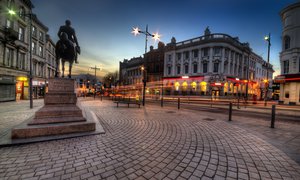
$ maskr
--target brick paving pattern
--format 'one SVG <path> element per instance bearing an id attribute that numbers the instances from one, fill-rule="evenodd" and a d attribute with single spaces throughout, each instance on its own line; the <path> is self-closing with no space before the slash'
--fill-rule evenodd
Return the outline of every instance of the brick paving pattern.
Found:
<path id="1" fill-rule="evenodd" d="M 156 107 L 138 108 L 116 108 L 115 104 L 110 101 L 84 101 L 81 106 L 96 113 L 107 134 L 30 144 L 19 146 L 5 147 L 0 149 L 0 179 L 300 179 L 300 166 L 280 150 L 253 134 L 219 119 L 214 120 L 203 112 L 185 111 L 179 111 L 172 109 Z"/>

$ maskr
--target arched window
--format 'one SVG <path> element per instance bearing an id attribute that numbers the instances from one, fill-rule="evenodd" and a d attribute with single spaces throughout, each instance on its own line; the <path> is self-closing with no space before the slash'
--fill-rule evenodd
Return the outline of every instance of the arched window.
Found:
<path id="1" fill-rule="evenodd" d="M 285 36 L 284 39 L 284 49 L 286 50 L 290 48 L 290 37 L 289 36 Z"/>

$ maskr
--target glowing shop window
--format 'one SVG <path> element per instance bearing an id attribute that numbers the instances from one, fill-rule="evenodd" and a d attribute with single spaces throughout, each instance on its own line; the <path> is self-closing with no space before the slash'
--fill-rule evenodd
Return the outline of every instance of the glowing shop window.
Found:
<path id="1" fill-rule="evenodd" d="M 200 89 L 203 93 L 204 92 L 206 91 L 206 87 L 207 83 L 203 81 L 203 82 L 200 83 Z"/>
<path id="2" fill-rule="evenodd" d="M 175 82 L 174 86 L 175 84 L 175 90 L 178 91 L 179 91 L 180 82 L 179 84 L 179 82 Z"/>

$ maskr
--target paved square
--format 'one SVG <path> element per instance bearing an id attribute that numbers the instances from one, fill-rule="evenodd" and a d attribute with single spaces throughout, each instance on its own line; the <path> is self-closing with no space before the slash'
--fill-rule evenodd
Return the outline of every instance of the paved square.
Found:
<path id="1" fill-rule="evenodd" d="M 208 116 L 201 112 L 185 110 L 180 112 L 175 109 L 155 107 L 137 108 L 117 107 L 112 101 L 95 101 L 82 101 L 81 105 L 87 111 L 93 111 L 99 119 L 106 133 L 102 135 L 90 136 L 31 144 L 19 146 L 5 147 L 0 149 L 0 179 L 226 179 L 300 179 L 300 166 L 281 151 L 267 142 L 245 130 L 219 119 L 207 120 Z"/>

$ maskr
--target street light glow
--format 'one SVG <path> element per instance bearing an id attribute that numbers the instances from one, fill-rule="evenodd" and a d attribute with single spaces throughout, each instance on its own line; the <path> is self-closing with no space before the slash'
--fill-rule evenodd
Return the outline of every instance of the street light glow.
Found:
<path id="1" fill-rule="evenodd" d="M 264 36 L 264 40 L 267 41 L 271 40 L 270 39 L 270 37 L 268 36 Z"/>
<path id="2" fill-rule="evenodd" d="M 160 35 L 158 33 L 154 33 L 153 35 L 153 39 L 156 41 L 159 41 L 160 39 Z"/>
<path id="3" fill-rule="evenodd" d="M 141 33 L 138 31 L 140 31 L 138 27 L 134 27 L 136 28 L 132 28 L 132 32 L 130 33 L 133 33 L 135 36 Z"/>
<path id="4" fill-rule="evenodd" d="M 15 11 L 10 9 L 8 12 L 10 15 L 16 15 L 16 12 Z"/>

